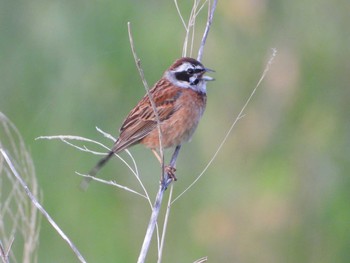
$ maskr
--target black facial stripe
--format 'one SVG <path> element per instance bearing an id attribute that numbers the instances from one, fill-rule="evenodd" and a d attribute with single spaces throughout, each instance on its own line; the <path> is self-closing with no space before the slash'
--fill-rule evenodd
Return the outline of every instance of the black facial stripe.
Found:
<path id="1" fill-rule="evenodd" d="M 177 80 L 189 82 L 189 78 L 195 74 L 201 73 L 205 70 L 201 68 L 192 68 L 192 72 L 190 73 L 189 74 L 188 70 L 174 73 Z"/>
<path id="2" fill-rule="evenodd" d="M 184 81 L 189 82 L 190 75 L 185 71 L 180 71 L 182 72 L 176 72 L 175 75 L 176 79 L 180 81 Z"/>
<path id="3" fill-rule="evenodd" d="M 198 78 L 196 79 L 189 84 L 193 85 L 197 85 L 199 83 L 199 79 Z"/>

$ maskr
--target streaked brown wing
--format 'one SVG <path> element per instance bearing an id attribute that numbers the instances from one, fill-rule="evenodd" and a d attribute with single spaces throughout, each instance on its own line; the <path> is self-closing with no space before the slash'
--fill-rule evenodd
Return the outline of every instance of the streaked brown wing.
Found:
<path id="1" fill-rule="evenodd" d="M 124 121 L 120 130 L 120 135 L 113 148 L 113 152 L 119 152 L 137 143 L 157 127 L 157 122 L 152 105 L 147 94 L 143 98 L 128 115 Z M 162 80 L 156 84 L 156 85 L 150 92 L 154 101 L 159 117 L 160 123 L 170 118 L 177 109 L 175 106 L 175 102 L 181 95 L 181 88 L 176 88 L 166 81 Z"/>

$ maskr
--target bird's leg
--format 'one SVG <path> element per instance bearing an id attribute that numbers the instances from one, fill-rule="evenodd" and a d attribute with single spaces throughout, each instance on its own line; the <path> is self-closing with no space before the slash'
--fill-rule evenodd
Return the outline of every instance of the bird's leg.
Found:
<path id="1" fill-rule="evenodd" d="M 161 157 L 157 151 L 156 149 L 151 149 L 153 153 L 161 165 L 162 169 L 163 172 L 163 161 Z M 164 177 L 164 175 L 162 172 L 161 178 L 161 182 L 162 182 L 166 181 Z M 164 166 L 164 171 L 168 174 L 167 170 L 167 166 Z"/>
<path id="2" fill-rule="evenodd" d="M 162 159 L 156 150 L 157 149 L 151 149 L 153 153 L 157 159 L 160 163 L 161 165 L 163 161 Z"/>

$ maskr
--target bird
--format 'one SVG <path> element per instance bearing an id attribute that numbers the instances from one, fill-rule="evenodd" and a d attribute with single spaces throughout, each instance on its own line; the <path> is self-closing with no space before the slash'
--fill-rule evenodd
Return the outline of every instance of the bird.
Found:
<path id="1" fill-rule="evenodd" d="M 207 82 L 215 79 L 204 74 L 215 71 L 205 67 L 202 63 L 193 58 L 187 57 L 183 57 L 176 60 L 164 73 L 162 77 L 137 104 L 129 113 L 123 122 L 119 131 L 119 136 L 110 151 L 90 170 L 89 175 L 82 184 L 83 189 L 87 187 L 87 183 L 92 179 L 114 154 L 117 154 L 130 147 L 137 144 L 142 144 L 147 148 L 151 149 L 159 161 L 162 162 L 157 151 L 162 147 L 163 149 L 175 147 L 175 151 L 173 157 L 177 155 L 182 143 L 190 141 L 206 108 L 207 97 L 206 86 Z M 175 172 L 176 170 L 174 166 L 166 166 L 168 174 L 176 181 Z M 159 129 L 162 133 L 159 137 Z"/>

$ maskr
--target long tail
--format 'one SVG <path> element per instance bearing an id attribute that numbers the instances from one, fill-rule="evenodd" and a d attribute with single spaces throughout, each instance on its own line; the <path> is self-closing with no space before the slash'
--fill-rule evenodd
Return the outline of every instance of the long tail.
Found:
<path id="1" fill-rule="evenodd" d="M 99 171 L 108 161 L 114 154 L 114 151 L 110 151 L 107 155 L 98 162 L 93 169 L 90 170 L 89 175 L 90 176 L 94 177 Z M 83 179 L 80 185 L 80 187 L 84 190 L 86 190 L 89 185 L 89 184 L 92 179 L 93 178 L 87 177 Z"/>

